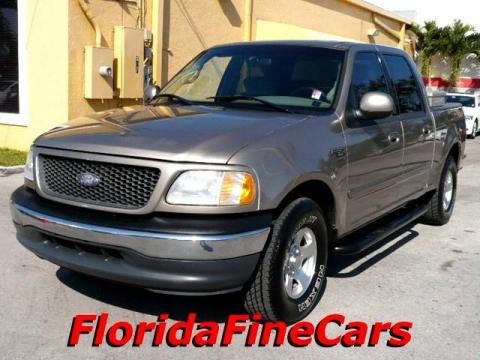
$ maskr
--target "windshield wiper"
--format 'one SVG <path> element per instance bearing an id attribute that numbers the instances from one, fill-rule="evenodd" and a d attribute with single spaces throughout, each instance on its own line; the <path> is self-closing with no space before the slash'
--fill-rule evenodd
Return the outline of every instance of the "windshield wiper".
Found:
<path id="1" fill-rule="evenodd" d="M 230 96 L 216 96 L 206 98 L 208 99 L 214 99 L 216 103 L 217 102 L 232 102 L 238 100 L 246 100 L 255 101 L 278 111 L 289 113 L 293 112 L 287 108 L 281 106 L 260 98 L 259 97 L 243 95 L 232 95 Z"/>
<path id="2" fill-rule="evenodd" d="M 185 105 L 192 105 L 194 104 L 190 101 L 184 98 L 174 94 L 164 93 L 162 93 L 157 95 L 151 100 L 157 100 L 152 104 L 156 106 L 161 98 L 166 98 L 171 100 L 175 100 Z"/>

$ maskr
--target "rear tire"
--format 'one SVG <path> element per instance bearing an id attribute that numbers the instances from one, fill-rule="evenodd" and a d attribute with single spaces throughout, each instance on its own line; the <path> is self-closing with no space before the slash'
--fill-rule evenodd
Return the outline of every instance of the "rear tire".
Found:
<path id="1" fill-rule="evenodd" d="M 428 203 L 428 212 L 421 218 L 422 222 L 432 225 L 443 225 L 448 223 L 453 212 L 456 198 L 457 182 L 457 169 L 456 162 L 451 155 L 447 159 L 442 172 L 439 186 Z"/>
<path id="2" fill-rule="evenodd" d="M 264 320 L 274 321 L 282 320 L 289 324 L 299 321 L 308 315 L 314 308 L 320 299 L 325 279 L 328 249 L 328 232 L 323 212 L 315 202 L 307 198 L 300 198 L 287 205 L 273 225 L 271 238 L 263 258 L 251 284 L 247 286 L 244 302 L 245 309 L 251 314 L 260 313 Z"/>

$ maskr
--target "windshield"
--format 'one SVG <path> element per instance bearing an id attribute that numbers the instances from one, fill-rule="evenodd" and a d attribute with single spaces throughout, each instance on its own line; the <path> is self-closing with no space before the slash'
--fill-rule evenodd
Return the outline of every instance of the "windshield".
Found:
<path id="1" fill-rule="evenodd" d="M 219 103 L 232 106 L 233 102 L 223 102 L 221 97 L 239 97 L 234 103 L 256 107 L 266 105 L 245 98 L 254 97 L 285 108 L 323 111 L 330 110 L 334 104 L 339 86 L 341 73 L 345 54 L 343 51 L 309 46 L 281 45 L 247 45 L 245 46 L 230 46 L 212 49 L 202 54 L 188 65 L 167 84 L 162 90 L 162 94 L 174 94 L 192 102 L 198 102 L 206 105 Z"/>
<path id="2" fill-rule="evenodd" d="M 447 95 L 447 102 L 457 103 L 461 103 L 463 107 L 470 107 L 474 108 L 475 106 L 475 99 L 474 97 L 462 96 L 453 95 L 449 95 L 448 97 Z"/>

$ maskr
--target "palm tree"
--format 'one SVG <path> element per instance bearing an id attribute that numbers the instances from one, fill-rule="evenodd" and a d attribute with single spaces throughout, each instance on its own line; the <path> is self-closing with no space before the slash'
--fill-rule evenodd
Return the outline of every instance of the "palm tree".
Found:
<path id="1" fill-rule="evenodd" d="M 421 66 L 421 72 L 428 80 L 428 85 L 431 89 L 432 60 L 433 56 L 437 54 L 441 49 L 441 45 L 444 29 L 437 26 L 436 21 L 426 21 L 422 27 L 417 24 L 413 24 L 412 29 L 417 36 L 417 47 L 420 52 Z"/>
<path id="2" fill-rule="evenodd" d="M 474 31 L 474 27 L 470 25 L 462 23 L 461 20 L 455 20 L 452 26 L 447 26 L 444 30 L 444 35 L 440 44 L 441 50 L 448 58 L 451 64 L 451 71 L 449 77 L 449 83 L 450 89 L 455 87 L 460 75 L 462 61 L 470 54 L 480 54 L 480 34 L 475 32 Z"/>

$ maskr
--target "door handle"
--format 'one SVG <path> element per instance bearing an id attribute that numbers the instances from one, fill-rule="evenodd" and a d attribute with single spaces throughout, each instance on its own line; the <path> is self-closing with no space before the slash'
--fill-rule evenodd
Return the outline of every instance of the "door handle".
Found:
<path id="1" fill-rule="evenodd" d="M 392 134 L 391 133 L 388 137 L 388 139 L 390 143 L 395 144 L 400 142 L 400 135 L 396 133 Z"/>

